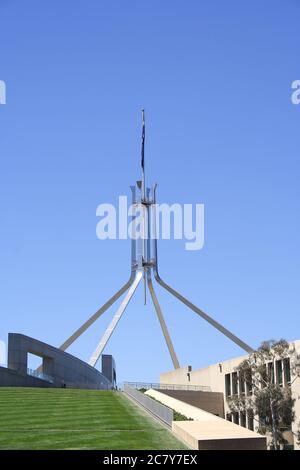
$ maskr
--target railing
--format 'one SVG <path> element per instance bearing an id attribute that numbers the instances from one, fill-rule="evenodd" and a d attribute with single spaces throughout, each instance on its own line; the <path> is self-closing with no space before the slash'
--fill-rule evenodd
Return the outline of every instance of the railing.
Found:
<path id="1" fill-rule="evenodd" d="M 29 375 L 48 382 L 53 383 L 53 378 L 49 375 L 44 373 L 37 370 L 32 370 L 34 369 L 27 368 L 27 374 Z"/>
<path id="2" fill-rule="evenodd" d="M 151 389 L 160 390 L 179 390 L 196 391 L 211 392 L 211 388 L 208 386 L 192 385 L 170 384 L 151 383 L 143 382 L 125 382 L 124 385 L 126 384 L 130 386 L 132 388 L 139 390 L 143 390 L 143 389 L 147 390 Z"/>
<path id="3" fill-rule="evenodd" d="M 166 424 L 171 427 L 173 419 L 173 410 L 170 408 L 156 401 L 145 394 L 139 391 L 135 388 L 130 386 L 128 383 L 124 383 L 123 389 L 125 394 L 126 394 L 142 406 L 153 415 L 158 418 Z"/>

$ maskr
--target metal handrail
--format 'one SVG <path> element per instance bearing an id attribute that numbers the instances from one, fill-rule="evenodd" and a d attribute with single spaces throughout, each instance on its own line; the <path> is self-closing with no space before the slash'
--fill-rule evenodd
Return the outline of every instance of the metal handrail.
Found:
<path id="1" fill-rule="evenodd" d="M 34 369 L 27 368 L 27 374 L 29 375 L 37 378 L 48 382 L 53 383 L 53 378 L 49 375 L 44 373 L 37 370 L 32 370 Z"/>
<path id="2" fill-rule="evenodd" d="M 207 386 L 195 385 L 171 384 L 152 383 L 144 382 L 125 382 L 123 383 L 127 385 L 138 390 L 140 389 L 144 389 L 149 390 L 147 389 L 164 390 L 181 390 L 194 391 L 211 392 L 211 387 Z"/>
<path id="3" fill-rule="evenodd" d="M 138 403 L 146 409 L 150 413 L 158 418 L 171 428 L 174 417 L 174 411 L 169 407 L 163 404 L 143 393 L 138 390 L 127 383 L 124 383 L 123 392 Z"/>

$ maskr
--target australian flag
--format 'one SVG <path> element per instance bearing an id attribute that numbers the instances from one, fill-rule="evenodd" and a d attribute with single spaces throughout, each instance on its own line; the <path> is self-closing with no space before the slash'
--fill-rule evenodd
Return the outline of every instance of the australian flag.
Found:
<path id="1" fill-rule="evenodd" d="M 141 163 L 142 169 L 144 172 L 144 154 L 145 136 L 145 117 L 144 108 L 142 111 L 142 137 L 141 154 Z"/>

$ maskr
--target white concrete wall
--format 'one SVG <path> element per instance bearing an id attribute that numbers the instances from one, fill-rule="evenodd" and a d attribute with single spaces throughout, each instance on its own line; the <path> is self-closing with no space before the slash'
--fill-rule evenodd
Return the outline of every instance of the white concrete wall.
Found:
<path id="1" fill-rule="evenodd" d="M 224 395 L 224 406 L 225 414 L 230 411 L 225 398 L 225 375 L 234 372 L 235 368 L 248 356 L 244 355 L 239 357 L 235 358 L 200 369 L 190 371 L 188 366 L 160 374 L 160 383 L 165 384 L 192 385 L 196 385 L 209 386 L 213 392 L 222 392 Z M 296 418 L 293 424 L 292 429 L 295 434 L 297 432 L 300 421 L 300 380 L 298 377 L 292 385 L 292 392 L 293 396 L 296 400 L 295 407 L 295 412 Z M 300 354 L 300 340 L 292 342 L 295 346 L 297 353 Z M 300 447 L 294 438 L 295 449 L 300 450 Z"/>
<path id="2" fill-rule="evenodd" d="M 218 417 L 199 408 L 188 404 L 182 401 L 169 396 L 156 390 L 151 389 L 144 393 L 194 421 L 179 421 L 173 422 L 172 427 L 173 432 L 190 446 L 195 449 L 199 449 L 199 443 L 209 441 L 214 442 L 214 448 L 226 448 L 226 442 L 231 441 L 231 445 L 233 449 L 245 448 L 246 449 L 265 448 L 265 438 L 256 433 Z M 243 443 L 243 439 L 248 441 Z"/>

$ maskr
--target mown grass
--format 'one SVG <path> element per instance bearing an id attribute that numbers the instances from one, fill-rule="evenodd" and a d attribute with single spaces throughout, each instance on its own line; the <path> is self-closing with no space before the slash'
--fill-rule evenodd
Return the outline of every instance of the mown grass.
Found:
<path id="1" fill-rule="evenodd" d="M 128 400 L 121 392 L 65 389 L 8 388 L 0 388 L 0 449 L 104 449 L 109 450 L 122 449 L 184 449 L 184 445 L 173 436 L 170 432 Z"/>

